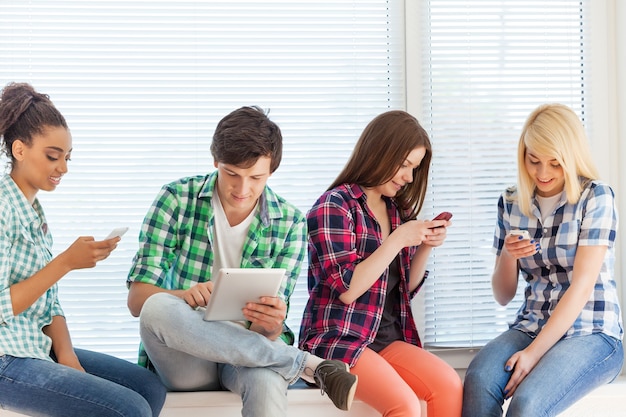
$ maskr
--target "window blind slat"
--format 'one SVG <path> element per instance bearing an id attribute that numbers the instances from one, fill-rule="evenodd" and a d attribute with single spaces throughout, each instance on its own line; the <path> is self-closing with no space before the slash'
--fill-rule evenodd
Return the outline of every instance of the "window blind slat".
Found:
<path id="1" fill-rule="evenodd" d="M 435 249 L 429 265 L 431 274 L 426 283 L 424 303 L 426 333 L 424 339 L 427 346 L 458 347 L 481 346 L 506 328 L 521 303 L 520 297 L 523 284 L 521 279 L 517 298 L 504 308 L 496 304 L 491 291 L 491 274 L 495 257 L 491 251 L 498 198 L 505 188 L 516 183 L 517 143 L 525 117 L 538 105 L 545 102 L 561 102 L 572 107 L 581 115 L 586 111 L 590 97 L 585 86 L 589 67 L 584 38 L 588 36 L 584 1 L 537 2 L 508 0 L 504 1 L 463 2 L 432 0 L 424 5 L 422 52 L 427 55 L 422 70 L 425 78 L 423 99 L 424 121 L 433 141 L 434 154 L 428 205 L 434 213 L 445 209 L 455 214 L 445 244 Z"/>
<path id="2" fill-rule="evenodd" d="M 136 319 L 127 310 L 125 280 L 133 256 L 142 219 L 161 186 L 180 177 L 214 170 L 209 146 L 216 123 L 231 110 L 246 105 L 261 105 L 281 128 L 284 138 L 283 161 L 268 183 L 281 195 L 306 212 L 341 170 L 364 126 L 376 115 L 388 109 L 404 107 L 404 30 L 401 3 L 382 0 L 296 2 L 290 1 L 198 1 L 130 0 L 118 1 L 3 1 L 0 5 L 0 82 L 27 81 L 50 96 L 67 120 L 72 132 L 74 150 L 67 174 L 55 193 L 39 193 L 54 237 L 56 254 L 82 234 L 102 238 L 115 226 L 131 227 L 112 256 L 91 270 L 74 271 L 60 281 L 60 294 L 75 345 L 104 351 L 135 361 L 139 338 Z M 307 295 L 305 263 L 291 305 L 288 324 L 297 332 Z"/>
<path id="3" fill-rule="evenodd" d="M 0 82 L 27 81 L 49 94 L 68 120 L 75 143 L 70 172 L 54 194 L 39 193 L 54 236 L 57 254 L 82 234 L 103 238 L 114 227 L 125 225 L 131 227 L 112 256 L 92 270 L 74 271 L 60 281 L 61 298 L 76 345 L 135 360 L 138 340 L 137 321 L 127 311 L 125 279 L 134 252 L 141 221 L 160 186 L 179 177 L 213 170 L 209 147 L 213 129 L 221 117 L 239 106 L 256 104 L 270 110 L 270 117 L 280 125 L 285 139 L 282 165 L 268 182 L 279 193 L 306 212 L 342 168 L 364 126 L 379 112 L 405 106 L 405 82 L 404 55 L 404 20 L 402 2 L 377 0 L 297 2 L 289 1 L 209 1 L 129 0 L 119 1 L 26 1 L 0 2 Z M 432 252 L 424 299 L 425 343 L 430 346 L 480 346 L 505 328 L 519 302 L 513 301 L 508 308 L 497 306 L 491 294 L 490 279 L 494 258 L 491 250 L 497 196 L 515 181 L 517 137 L 526 115 L 540 102 L 559 101 L 571 106 L 584 118 L 589 109 L 587 1 L 433 0 L 420 3 L 422 19 L 417 30 L 424 65 L 420 72 L 424 114 L 417 115 L 430 134 L 434 150 L 428 199 L 420 217 L 428 219 L 444 209 L 455 213 L 446 243 Z M 297 332 L 306 297 L 306 262 L 292 301 L 288 324 Z"/>

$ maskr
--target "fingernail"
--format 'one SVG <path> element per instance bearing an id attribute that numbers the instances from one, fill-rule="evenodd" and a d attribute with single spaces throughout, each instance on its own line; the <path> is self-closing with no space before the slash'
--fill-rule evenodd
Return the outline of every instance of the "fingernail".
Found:
<path id="1" fill-rule="evenodd" d="M 508 394 L 509 390 L 507 389 L 505 389 L 504 392 L 505 396 Z"/>
<path id="2" fill-rule="evenodd" d="M 511 371 L 511 366 L 507 365 L 505 367 L 505 371 Z M 505 392 L 506 394 L 506 391 Z"/>
<path id="3" fill-rule="evenodd" d="M 518 236 L 518 240 L 522 240 L 524 237 L 522 236 Z"/>

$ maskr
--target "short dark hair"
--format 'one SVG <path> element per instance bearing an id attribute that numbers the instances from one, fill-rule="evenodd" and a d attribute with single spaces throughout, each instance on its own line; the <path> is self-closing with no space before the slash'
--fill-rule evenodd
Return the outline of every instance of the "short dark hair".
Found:
<path id="1" fill-rule="evenodd" d="M 222 119 L 216 127 L 211 146 L 211 151 L 214 161 L 246 168 L 255 164 L 260 157 L 266 156 L 271 158 L 270 170 L 271 174 L 279 167 L 282 156 L 282 135 L 280 129 L 259 106 L 246 106 L 233 111 Z"/>
<path id="2" fill-rule="evenodd" d="M 20 140 L 28 146 L 32 145 L 33 136 L 44 132 L 46 127 L 62 127 L 68 129 L 65 119 L 46 94 L 39 93 L 28 83 L 10 83 L 3 88 L 0 100 L 0 133 L 5 153 L 13 164 L 12 146 L 15 140 Z"/>

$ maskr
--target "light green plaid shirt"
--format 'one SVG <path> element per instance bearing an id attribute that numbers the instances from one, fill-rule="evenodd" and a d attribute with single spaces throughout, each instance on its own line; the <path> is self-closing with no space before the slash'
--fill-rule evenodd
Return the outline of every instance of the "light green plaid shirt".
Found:
<path id="1" fill-rule="evenodd" d="M 146 215 L 139 236 L 139 249 L 133 260 L 127 281 L 147 283 L 166 289 L 188 289 L 196 283 L 210 281 L 214 257 L 212 247 L 214 240 L 213 234 L 215 217 L 211 202 L 217 177 L 217 171 L 205 176 L 187 177 L 163 186 Z M 289 309 L 289 299 L 295 287 L 306 252 L 306 218 L 297 208 L 284 200 L 266 186 L 259 202 L 259 214 L 252 220 L 243 249 L 241 268 L 286 268 L 288 276 L 281 289 Z M 285 325 L 282 339 L 292 345 L 294 338 L 292 331 Z M 140 347 L 139 364 L 146 367 L 148 361 L 144 350 Z"/>
<path id="2" fill-rule="evenodd" d="M 52 258 L 52 238 L 48 228 L 43 210 L 37 199 L 32 206 L 9 175 L 5 175 L 0 181 L 0 349 L 0 353 L 17 357 L 51 360 L 49 356 L 52 342 L 50 338 L 43 333 L 42 328 L 51 323 L 53 316 L 63 315 L 57 296 L 58 292 L 56 283 L 27 309 L 16 316 L 13 313 L 10 291 L 10 286 L 30 277 L 43 268 Z"/>

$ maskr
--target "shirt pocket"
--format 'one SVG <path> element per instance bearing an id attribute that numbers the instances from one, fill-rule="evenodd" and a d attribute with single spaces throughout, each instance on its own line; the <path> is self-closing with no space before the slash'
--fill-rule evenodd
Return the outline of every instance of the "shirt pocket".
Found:
<path id="1" fill-rule="evenodd" d="M 41 240 L 41 237 L 34 235 L 31 230 L 25 228 L 21 228 L 18 233 L 11 249 L 11 257 L 15 260 L 13 271 L 18 281 L 30 276 L 42 268 L 52 259 L 53 255 L 47 242 Z"/>
<path id="2" fill-rule="evenodd" d="M 21 244 L 26 245 L 34 245 L 36 244 L 35 239 L 30 230 L 24 227 L 21 227 L 20 230 L 19 237 Z"/>
<path id="3" fill-rule="evenodd" d="M 580 231 L 580 223 L 577 219 L 572 221 L 566 222 L 560 224 L 555 238 L 555 248 L 557 257 L 560 259 L 561 266 L 569 266 L 573 265 L 573 259 L 576 253 Z M 567 264 L 563 264 L 564 259 L 568 260 Z"/>
<path id="4" fill-rule="evenodd" d="M 265 255 L 252 254 L 249 258 L 243 265 L 244 268 L 248 267 L 257 268 L 269 268 L 280 267 L 280 265 L 275 265 L 276 261 L 273 257 Z"/>

